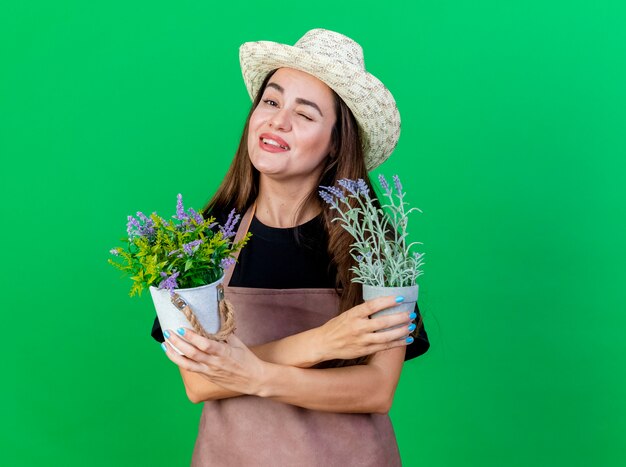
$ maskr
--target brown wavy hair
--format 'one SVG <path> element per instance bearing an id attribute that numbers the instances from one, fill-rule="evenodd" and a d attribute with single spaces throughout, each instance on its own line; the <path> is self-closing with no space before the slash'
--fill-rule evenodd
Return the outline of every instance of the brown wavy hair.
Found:
<path id="1" fill-rule="evenodd" d="M 336 121 L 331 133 L 331 150 L 326 160 L 326 164 L 316 185 L 333 186 L 341 179 L 364 179 L 373 194 L 374 191 L 366 168 L 359 130 L 355 117 L 343 100 L 333 91 Z M 259 183 L 259 174 L 250 161 L 247 144 L 250 118 L 260 101 L 267 84 L 276 70 L 272 70 L 265 78 L 247 116 L 239 145 L 232 163 L 226 175 L 214 196 L 203 209 L 203 215 L 207 215 L 208 211 L 228 212 L 233 209 L 241 213 L 245 212 L 257 198 Z M 296 215 L 296 219 L 304 206 L 312 204 L 321 206 L 325 229 L 328 235 L 328 252 L 333 265 L 337 269 L 336 289 L 340 299 L 339 314 L 357 305 L 362 303 L 362 284 L 352 282 L 353 274 L 349 269 L 355 264 L 350 252 L 353 238 L 339 223 L 331 221 L 335 216 L 331 207 L 320 199 L 316 188 L 302 201 Z M 365 362 L 367 357 L 347 361 L 333 361 L 332 367 Z"/>

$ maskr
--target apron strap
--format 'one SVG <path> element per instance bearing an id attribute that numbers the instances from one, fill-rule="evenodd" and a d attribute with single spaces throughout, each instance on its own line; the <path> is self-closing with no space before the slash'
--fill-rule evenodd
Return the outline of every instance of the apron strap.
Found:
<path id="1" fill-rule="evenodd" d="M 248 232 L 250 225 L 256 211 L 256 201 L 255 200 L 251 206 L 248 209 L 241 220 L 237 232 L 233 241 L 235 243 L 241 241 Z M 236 265 L 236 263 L 229 267 L 226 272 L 223 283 L 227 287 L 229 286 L 232 275 Z M 232 257 L 237 261 L 241 250 L 238 250 Z"/>

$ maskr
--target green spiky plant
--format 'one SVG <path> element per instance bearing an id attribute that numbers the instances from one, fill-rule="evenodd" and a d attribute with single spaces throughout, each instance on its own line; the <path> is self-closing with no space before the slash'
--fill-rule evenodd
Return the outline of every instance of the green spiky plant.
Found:
<path id="1" fill-rule="evenodd" d="M 116 258 L 107 260 L 113 266 L 127 274 L 133 282 L 129 295 L 141 295 L 142 291 L 151 286 L 169 290 L 202 286 L 216 281 L 224 274 L 224 270 L 235 263 L 233 254 L 240 250 L 248 241 L 250 234 L 246 235 L 241 241 L 234 243 L 235 227 L 240 217 L 234 210 L 229 215 L 226 223 L 223 227 L 218 225 L 213 217 L 205 219 L 191 207 L 187 212 L 183 207 L 182 195 L 178 194 L 177 214 L 168 222 L 153 212 L 149 217 L 138 211 L 137 218 L 128 215 L 127 236 L 121 240 L 127 244 L 126 248 L 116 247 L 109 251 Z"/>
<path id="2" fill-rule="evenodd" d="M 319 196 L 339 214 L 332 220 L 338 222 L 355 238 L 350 252 L 356 263 L 351 269 L 354 274 L 352 282 L 381 287 L 401 287 L 415 285 L 418 277 L 424 273 L 421 269 L 424 254 L 412 251 L 419 242 L 408 243 L 408 215 L 419 208 L 413 208 L 406 210 L 402 185 L 397 175 L 393 176 L 394 186 L 390 186 L 384 176 L 380 175 L 379 180 L 386 203 L 377 208 L 376 198 L 371 195 L 368 186 L 363 179 L 354 180 L 342 179 L 338 181 L 338 186 L 320 186 Z"/>

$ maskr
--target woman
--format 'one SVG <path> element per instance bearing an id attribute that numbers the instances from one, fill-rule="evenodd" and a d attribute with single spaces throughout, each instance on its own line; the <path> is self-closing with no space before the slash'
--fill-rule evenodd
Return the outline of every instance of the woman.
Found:
<path id="1" fill-rule="evenodd" d="M 269 42 L 245 43 L 239 51 L 244 80 L 254 101 L 234 160 L 220 188 L 205 210 L 223 219 L 232 208 L 245 213 L 236 236 L 240 238 L 249 230 L 253 235 L 234 267 L 226 271 L 225 292 L 235 309 L 238 330 L 225 342 L 208 341 L 189 329 L 164 330 L 166 354 L 180 369 L 189 399 L 204 404 L 192 465 L 222 466 L 255 465 L 395 466 L 401 464 L 394 433 L 388 415 L 405 357 L 410 359 L 428 350 L 427 335 L 416 313 L 398 313 L 371 320 L 370 314 L 400 303 L 404 297 L 385 297 L 361 303 L 361 287 L 351 282 L 350 235 L 332 220 L 333 214 L 317 197 L 318 185 L 333 185 L 340 178 L 368 179 L 367 172 L 384 161 L 395 147 L 399 134 L 399 116 L 392 96 L 381 82 L 365 71 L 361 47 L 346 36 L 322 29 L 309 30 L 293 47 Z M 163 341 L 157 321 L 152 336 Z M 172 345 L 182 350 L 184 357 L 173 350 Z M 375 332 L 398 325 L 394 330 Z"/>

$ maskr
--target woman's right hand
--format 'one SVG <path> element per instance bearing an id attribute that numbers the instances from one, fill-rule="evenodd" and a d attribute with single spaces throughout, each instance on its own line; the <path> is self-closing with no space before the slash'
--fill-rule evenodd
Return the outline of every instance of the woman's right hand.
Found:
<path id="1" fill-rule="evenodd" d="M 414 330 L 416 326 L 411 322 L 416 316 L 411 312 L 399 312 L 370 319 L 370 315 L 379 311 L 398 305 L 395 295 L 369 300 L 344 312 L 317 328 L 316 351 L 320 353 L 319 360 L 324 361 L 335 359 L 353 359 L 396 347 L 405 346 L 412 342 L 412 338 L 408 338 L 409 333 Z M 382 330 L 397 326 L 399 328 L 382 331 Z"/>

